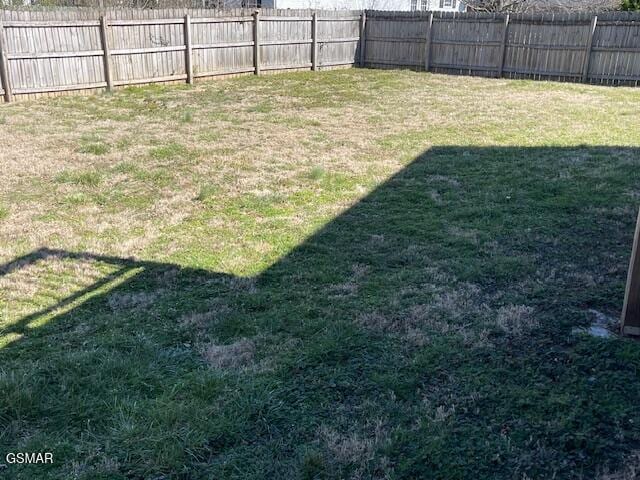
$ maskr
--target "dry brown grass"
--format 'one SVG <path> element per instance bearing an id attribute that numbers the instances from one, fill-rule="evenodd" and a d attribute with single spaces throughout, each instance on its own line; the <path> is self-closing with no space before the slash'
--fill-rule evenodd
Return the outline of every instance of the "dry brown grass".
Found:
<path id="1" fill-rule="evenodd" d="M 537 320 L 534 315 L 534 309 L 524 305 L 508 305 L 500 308 L 496 313 L 495 321 L 498 327 L 510 335 L 522 335 L 527 333 L 539 325 Z"/>
<path id="2" fill-rule="evenodd" d="M 139 309 L 147 309 L 152 305 L 158 296 L 163 293 L 160 291 L 149 292 L 147 291 L 141 291 L 143 292 L 129 293 L 111 293 L 108 299 L 108 303 L 112 310 L 116 312 L 124 310 Z"/>
<path id="3" fill-rule="evenodd" d="M 347 280 L 343 283 L 330 286 L 328 290 L 330 294 L 337 297 L 354 295 L 358 292 L 359 284 L 365 277 L 369 269 L 368 265 L 358 264 L 354 264 L 351 268 L 351 272 Z"/>
<path id="4" fill-rule="evenodd" d="M 200 344 L 199 348 L 206 362 L 212 367 L 218 369 L 236 369 L 248 367 L 252 364 L 255 354 L 255 343 L 249 339 L 243 338 L 231 344 L 225 345 L 220 345 L 213 343 Z"/>
<path id="5" fill-rule="evenodd" d="M 636 451 L 627 457 L 623 468 L 615 472 L 605 472 L 598 476 L 597 480 L 637 480 L 640 476 L 640 452 Z"/>
<path id="6" fill-rule="evenodd" d="M 389 434 L 384 421 L 377 419 L 369 422 L 363 426 L 353 426 L 352 431 L 340 432 L 325 426 L 321 426 L 318 432 L 318 436 L 328 453 L 330 463 L 337 466 L 349 466 L 354 470 L 349 479 L 358 480 L 366 478 L 375 478 L 380 479 L 385 478 L 392 473 L 389 469 L 385 470 L 385 458 L 376 459 L 376 451 L 384 446 L 389 439 Z M 372 476 L 371 471 L 379 473 Z M 379 465 L 372 465 L 375 461 Z"/>
<path id="7" fill-rule="evenodd" d="M 83 291 L 105 276 L 108 272 L 101 269 L 99 263 L 88 260 L 67 259 L 60 255 L 52 255 L 45 258 L 32 257 L 16 263 L 14 269 L 8 273 L 0 276 L 0 299 L 4 304 L 5 313 L 3 320 L 9 324 L 29 315 L 50 307 L 56 306 L 60 300 Z"/>
<path id="8" fill-rule="evenodd" d="M 371 330 L 399 335 L 406 340 L 409 345 L 422 346 L 428 343 L 430 335 L 450 335 L 460 337 L 466 345 L 480 346 L 491 345 L 489 338 L 491 331 L 496 330 L 511 336 L 521 336 L 536 328 L 538 324 L 533 308 L 523 305 L 506 305 L 498 307 L 490 306 L 489 301 L 496 299 L 499 295 L 488 295 L 474 284 L 459 281 L 435 267 L 425 268 L 426 277 L 433 283 L 424 283 L 421 289 L 411 287 L 399 293 L 398 298 L 410 297 L 429 292 L 431 296 L 429 303 L 417 303 L 412 305 L 401 314 L 376 311 L 361 312 L 356 319 L 357 323 Z M 420 257 L 416 249 L 410 249 L 409 254 L 416 264 L 415 256 Z M 401 301 L 397 300 L 393 307 L 398 307 Z"/>

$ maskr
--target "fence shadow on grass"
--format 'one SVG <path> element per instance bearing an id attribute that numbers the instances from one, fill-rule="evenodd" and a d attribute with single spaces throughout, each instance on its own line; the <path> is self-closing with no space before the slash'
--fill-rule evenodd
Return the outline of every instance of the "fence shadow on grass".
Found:
<path id="1" fill-rule="evenodd" d="M 516 471 L 533 477 L 592 478 L 596 472 L 619 467 L 625 455 L 640 442 L 639 382 L 640 346 L 622 339 L 604 340 L 572 333 L 572 328 L 619 313 L 638 197 L 640 149 L 619 147 L 522 148 L 433 147 L 256 278 L 244 278 L 176 265 L 44 248 L 2 266 L 0 274 L 6 279 L 53 260 L 63 265 L 97 264 L 97 279 L 49 307 L 22 318 L 0 331 L 5 344 L 0 350 L 0 445 L 3 450 L 54 450 L 58 462 L 54 466 L 11 467 L 16 478 L 44 471 L 58 476 L 113 474 L 115 478 L 231 478 L 237 475 L 279 477 L 357 474 L 372 478 L 392 471 L 397 477 L 472 478 L 512 478 Z"/>

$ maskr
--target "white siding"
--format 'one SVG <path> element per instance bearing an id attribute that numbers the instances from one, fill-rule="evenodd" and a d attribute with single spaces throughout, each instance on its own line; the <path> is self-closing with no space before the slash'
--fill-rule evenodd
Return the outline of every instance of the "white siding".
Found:
<path id="1" fill-rule="evenodd" d="M 411 0 L 263 0 L 262 6 L 269 7 L 287 9 L 305 9 L 352 10 L 362 10 L 366 9 L 375 10 L 402 11 L 411 11 Z M 416 10 L 449 11 L 454 11 L 461 12 L 465 11 L 464 4 L 457 0 L 455 0 L 456 7 L 452 6 L 453 0 L 448 0 L 451 2 L 449 6 L 444 5 L 447 0 L 442 0 L 443 6 L 440 6 L 440 0 L 424 0 L 426 3 L 425 7 L 422 6 L 422 0 L 417 0 L 416 5 Z"/>
<path id="2" fill-rule="evenodd" d="M 308 8 L 317 9 L 340 10 L 362 10 L 366 9 L 379 10 L 387 10 L 406 11 L 410 10 L 410 0 L 274 0 L 277 8 L 305 9 Z"/>

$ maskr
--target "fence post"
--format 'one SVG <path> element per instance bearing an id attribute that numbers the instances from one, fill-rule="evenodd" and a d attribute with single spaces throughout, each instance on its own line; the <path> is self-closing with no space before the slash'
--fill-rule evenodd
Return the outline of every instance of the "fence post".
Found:
<path id="1" fill-rule="evenodd" d="M 312 39 L 311 60 L 312 66 L 312 70 L 315 71 L 318 69 L 318 51 L 317 28 L 317 12 L 314 11 L 312 14 L 311 35 Z"/>
<path id="2" fill-rule="evenodd" d="M 588 40 L 585 50 L 585 55 L 583 64 L 582 81 L 587 82 L 588 80 L 589 68 L 593 39 L 596 27 L 597 27 L 597 16 L 594 16 L 592 20 L 589 33 Z"/>
<path id="3" fill-rule="evenodd" d="M 6 47 L 4 39 L 4 26 L 0 21 L 0 82 L 4 91 L 4 98 L 6 102 L 11 102 L 13 98 L 11 86 L 9 78 L 9 72 L 7 56 Z"/>
<path id="4" fill-rule="evenodd" d="M 108 23 L 104 16 L 100 16 L 100 34 L 102 46 L 103 54 L 103 61 L 105 81 L 107 86 L 107 91 L 113 91 L 113 82 L 112 77 L 110 55 L 110 51 L 108 43 L 108 38 L 107 33 Z"/>
<path id="5" fill-rule="evenodd" d="M 501 45 L 500 56 L 500 63 L 498 68 L 497 77 L 502 78 L 504 66 L 506 54 L 506 47 L 508 39 L 508 32 L 510 17 L 509 13 L 507 13 L 504 20 L 504 28 L 502 41 Z"/>
<path id="6" fill-rule="evenodd" d="M 256 10 L 253 14 L 254 19 L 253 28 L 254 54 L 254 67 L 255 75 L 260 75 L 260 27 L 259 10 Z"/>
<path id="7" fill-rule="evenodd" d="M 621 333 L 628 335 L 640 335 L 640 249 L 640 212 L 639 210 L 634 236 L 625 292 L 624 301 L 621 319 Z"/>
<path id="8" fill-rule="evenodd" d="M 194 82 L 193 77 L 192 54 L 191 29 L 191 23 L 190 16 L 188 13 L 184 18 L 184 32 L 185 54 L 185 65 L 187 78 L 186 80 L 188 84 L 193 85 Z"/>
<path id="9" fill-rule="evenodd" d="M 433 12 L 431 12 L 429 16 L 425 41 L 424 62 L 424 67 L 426 72 L 428 72 L 430 68 L 431 46 L 432 37 L 433 19 Z"/>
<path id="10" fill-rule="evenodd" d="M 365 66 L 365 59 L 366 39 L 365 35 L 366 27 L 366 14 L 364 10 L 361 15 L 360 22 L 360 41 L 359 64 L 360 68 Z"/>

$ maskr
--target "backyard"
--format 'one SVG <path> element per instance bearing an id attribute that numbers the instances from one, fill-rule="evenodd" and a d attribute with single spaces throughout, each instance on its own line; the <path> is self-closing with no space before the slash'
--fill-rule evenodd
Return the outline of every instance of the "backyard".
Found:
<path id="1" fill-rule="evenodd" d="M 613 329 L 620 312 L 640 191 L 640 90 L 560 83 L 456 77 L 404 71 L 348 70 L 241 77 L 206 83 L 128 88 L 109 94 L 47 98 L 0 106 L 0 479 L 331 479 L 335 478 L 534 479 L 632 479 L 640 469 L 640 343 L 615 334 L 603 339 L 584 333 L 595 322 Z M 54 464 L 26 465 L 5 464 L 6 452 L 53 452 Z"/>

